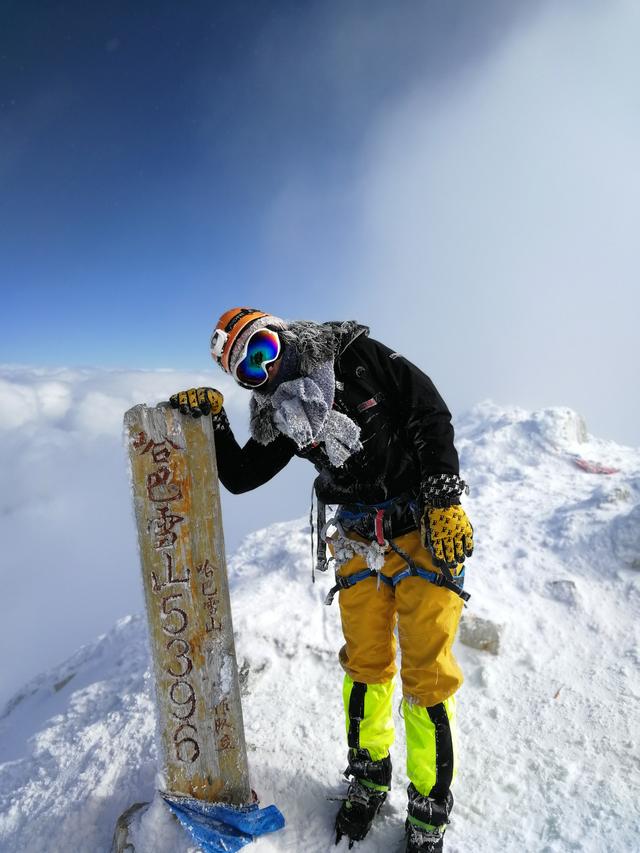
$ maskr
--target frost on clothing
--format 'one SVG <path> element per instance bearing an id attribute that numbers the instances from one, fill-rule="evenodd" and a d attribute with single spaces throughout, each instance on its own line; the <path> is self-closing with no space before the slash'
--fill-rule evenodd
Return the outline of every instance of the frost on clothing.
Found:
<path id="1" fill-rule="evenodd" d="M 273 394 L 253 394 L 251 401 L 251 430 L 253 438 L 261 444 L 268 445 L 283 433 L 294 441 L 298 449 L 302 450 L 313 444 L 324 444 L 330 463 L 336 467 L 341 467 L 350 456 L 363 448 L 360 439 L 360 427 L 348 416 L 332 408 L 335 396 L 335 374 L 332 360 L 317 366 L 311 374 L 282 383 Z"/>
<path id="2" fill-rule="evenodd" d="M 303 449 L 287 435 L 280 433 L 267 444 L 259 443 L 272 434 L 273 426 L 268 424 L 266 434 L 259 432 L 260 442 L 254 436 L 241 448 L 231 432 L 217 435 L 216 446 L 219 476 L 224 486 L 234 493 L 248 491 L 265 483 L 286 466 L 294 455 L 308 459 L 318 471 L 317 496 L 328 504 L 378 503 L 403 495 L 419 496 L 423 480 L 431 474 L 459 474 L 459 468 L 449 410 L 428 376 L 389 348 L 368 337 L 368 329 L 356 324 L 323 324 L 314 346 L 314 358 L 304 349 L 300 357 L 300 370 L 306 366 L 313 372 L 323 362 L 314 360 L 322 343 L 321 354 L 325 362 L 330 340 L 334 341 L 335 394 L 332 411 L 345 415 L 359 427 L 362 449 L 352 454 L 339 467 L 333 463 L 325 443 L 307 444 Z M 299 325 L 293 323 L 283 336 L 286 344 L 288 333 Z M 415 527 L 415 521 L 409 520 L 404 529 Z"/>

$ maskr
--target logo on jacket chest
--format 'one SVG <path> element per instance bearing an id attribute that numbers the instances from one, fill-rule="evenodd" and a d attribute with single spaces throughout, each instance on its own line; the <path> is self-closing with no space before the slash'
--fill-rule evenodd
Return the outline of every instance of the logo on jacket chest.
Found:
<path id="1" fill-rule="evenodd" d="M 379 393 L 368 399 L 362 402 L 357 405 L 357 412 L 364 412 L 373 408 L 376 407 L 383 397 L 382 393 Z"/>

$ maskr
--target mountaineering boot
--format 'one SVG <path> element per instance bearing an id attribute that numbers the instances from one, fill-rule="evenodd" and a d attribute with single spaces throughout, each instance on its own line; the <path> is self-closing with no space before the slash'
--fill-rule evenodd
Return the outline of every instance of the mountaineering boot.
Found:
<path id="1" fill-rule="evenodd" d="M 444 800 L 438 800 L 421 795 L 411 782 L 408 788 L 408 815 L 405 825 L 406 853 L 443 853 L 443 836 L 449 821 L 449 817 L 453 804 L 453 797 L 450 791 Z"/>
<path id="2" fill-rule="evenodd" d="M 343 775 L 349 780 L 349 788 L 336 817 L 336 845 L 344 835 L 349 838 L 349 849 L 357 841 L 364 839 L 372 825 L 374 819 L 385 800 L 390 787 L 392 768 L 390 756 L 374 761 L 370 758 L 369 750 L 364 749 L 350 749 L 348 758 L 349 764 Z"/>

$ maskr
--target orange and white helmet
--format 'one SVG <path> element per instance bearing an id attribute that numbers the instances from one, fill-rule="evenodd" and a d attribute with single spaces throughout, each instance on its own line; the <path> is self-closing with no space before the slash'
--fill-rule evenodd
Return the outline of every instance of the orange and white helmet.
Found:
<path id="1" fill-rule="evenodd" d="M 236 368 L 245 355 L 245 348 L 250 338 L 260 329 L 281 329 L 286 328 L 286 324 L 282 319 L 253 308 L 240 307 L 230 309 L 221 316 L 217 323 L 211 338 L 211 352 L 214 359 L 222 368 L 226 372 L 238 379 L 235 374 Z"/>

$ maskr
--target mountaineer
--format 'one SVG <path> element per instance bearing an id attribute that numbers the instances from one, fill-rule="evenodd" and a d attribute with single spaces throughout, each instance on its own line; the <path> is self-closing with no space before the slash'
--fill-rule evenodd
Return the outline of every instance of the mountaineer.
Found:
<path id="1" fill-rule="evenodd" d="M 405 829 L 407 853 L 440 853 L 454 798 L 450 789 L 455 770 L 455 694 L 464 679 L 451 650 L 464 601 L 464 561 L 473 552 L 473 530 L 459 499 L 467 486 L 460 477 L 450 412 L 430 379 L 408 360 L 370 337 L 368 328 L 352 321 L 319 323 L 307 321 L 288 322 L 253 308 L 233 308 L 220 317 L 211 340 L 212 357 L 237 383 L 250 391 L 250 438 L 243 448 L 236 442 L 222 404 L 222 395 L 213 388 L 195 388 L 172 395 L 171 405 L 187 415 L 211 415 L 216 435 L 216 455 L 220 480 L 231 493 L 241 493 L 265 484 L 295 456 L 310 460 L 318 472 L 315 484 L 321 542 L 317 568 L 324 569 L 327 542 L 336 568 L 336 582 L 327 600 L 338 594 L 345 643 L 338 656 L 344 673 L 343 694 L 348 752 L 348 788 L 335 818 L 336 844 L 346 835 L 350 846 L 366 836 L 390 789 L 392 772 L 390 750 L 395 736 L 392 715 L 393 680 L 396 673 L 396 623 L 401 655 L 402 704 L 407 744 L 408 805 Z M 335 516 L 327 523 L 325 506 L 336 506 Z"/>

